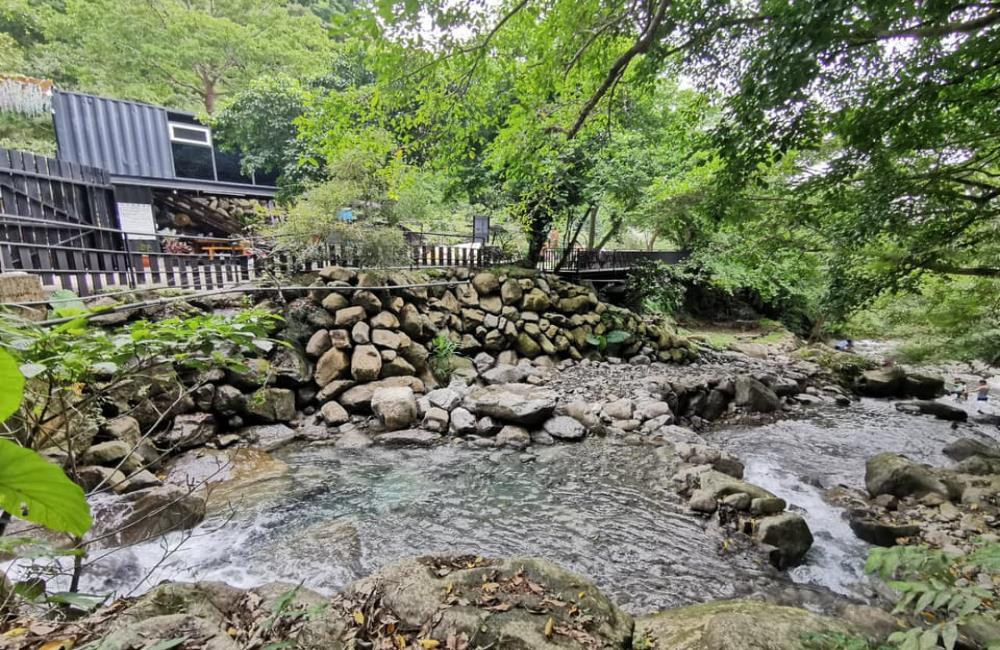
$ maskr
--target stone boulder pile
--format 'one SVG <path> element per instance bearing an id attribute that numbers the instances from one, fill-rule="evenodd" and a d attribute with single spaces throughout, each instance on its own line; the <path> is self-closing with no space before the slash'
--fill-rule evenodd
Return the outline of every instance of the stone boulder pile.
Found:
<path id="1" fill-rule="evenodd" d="M 960 439 L 945 447 L 945 454 L 959 462 L 949 468 L 937 468 L 915 462 L 903 455 L 885 452 L 869 458 L 866 464 L 865 492 L 841 487 L 828 491 L 826 498 L 846 509 L 851 528 L 859 538 L 879 546 L 891 546 L 901 543 L 924 543 L 956 553 L 969 552 L 969 540 L 980 538 L 987 541 L 1000 541 L 1000 447 L 973 439 Z"/>
<path id="2" fill-rule="evenodd" d="M 603 594 L 592 581 L 539 558 L 486 558 L 479 556 L 439 556 L 403 559 L 347 586 L 341 593 L 328 597 L 295 584 L 273 583 L 245 590 L 214 582 L 161 583 L 140 598 L 122 599 L 78 620 L 28 624 L 20 635 L 11 635 L 6 646 L 14 650 L 53 646 L 70 636 L 81 645 L 98 645 L 109 650 L 183 647 L 216 650 L 269 647 L 295 647 L 304 650 L 345 650 L 349 648 L 390 648 L 460 650 L 480 648 L 553 650 L 571 648 L 618 650 L 641 648 L 668 650 L 711 650 L 764 647 L 779 650 L 800 649 L 803 634 L 824 632 L 884 638 L 895 626 L 872 609 L 854 605 L 841 606 L 836 618 L 753 600 L 725 601 L 682 607 L 634 619 Z"/>
<path id="3" fill-rule="evenodd" d="M 787 568 L 801 563 L 814 541 L 807 523 L 800 515 L 786 511 L 787 502 L 762 488 L 742 480 L 744 467 L 741 462 L 715 447 L 699 444 L 676 443 L 673 450 L 681 464 L 671 480 L 678 493 L 688 498 L 689 508 L 708 517 L 716 515 L 720 524 L 746 534 L 766 551 L 770 562 L 777 568 Z"/>

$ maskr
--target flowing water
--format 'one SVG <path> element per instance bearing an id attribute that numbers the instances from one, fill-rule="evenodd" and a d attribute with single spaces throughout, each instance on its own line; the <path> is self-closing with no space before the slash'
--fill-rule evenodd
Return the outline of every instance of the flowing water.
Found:
<path id="1" fill-rule="evenodd" d="M 850 595 L 862 595 L 860 570 L 867 548 L 852 535 L 838 510 L 825 504 L 813 484 L 863 486 L 864 458 L 881 451 L 901 451 L 923 462 L 944 463 L 940 448 L 969 430 L 953 431 L 946 422 L 900 414 L 888 402 L 866 401 L 848 408 L 821 407 L 805 418 L 765 426 L 718 429 L 708 438 L 747 462 L 747 479 L 781 495 L 807 518 L 817 540 L 805 563 L 786 577 L 769 568 L 754 551 L 722 551 L 721 532 L 689 513 L 663 480 L 670 474 L 651 446 L 628 446 L 609 438 L 539 449 L 535 461 L 519 455 L 461 448 L 341 450 L 318 445 L 279 454 L 291 466 L 288 475 L 255 488 L 250 496 L 210 515 L 189 540 L 176 533 L 159 542 L 121 550 L 99 561 L 88 574 L 84 586 L 92 591 L 144 589 L 162 580 L 222 580 L 241 587 L 276 580 L 299 582 L 327 594 L 401 556 L 435 553 L 542 556 L 587 575 L 625 609 L 637 613 L 714 599 L 779 590 L 793 580 Z"/>

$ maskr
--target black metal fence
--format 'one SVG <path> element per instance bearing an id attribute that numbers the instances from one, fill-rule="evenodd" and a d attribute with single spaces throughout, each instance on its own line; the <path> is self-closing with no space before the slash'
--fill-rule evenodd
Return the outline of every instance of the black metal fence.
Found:
<path id="1" fill-rule="evenodd" d="M 602 250 L 572 249 L 568 251 L 561 248 L 549 248 L 543 250 L 538 266 L 541 271 L 553 272 L 577 273 L 591 271 L 627 271 L 639 260 L 654 260 L 673 265 L 683 261 L 689 254 L 685 251 Z"/>

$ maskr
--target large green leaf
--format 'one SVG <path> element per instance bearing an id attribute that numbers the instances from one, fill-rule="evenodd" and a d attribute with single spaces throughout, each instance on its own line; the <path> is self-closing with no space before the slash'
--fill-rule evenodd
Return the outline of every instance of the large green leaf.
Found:
<path id="1" fill-rule="evenodd" d="M 4 439 L 0 439 L 0 507 L 11 514 L 54 530 L 66 532 L 81 536 L 89 530 L 91 523 L 90 511 L 82 489 L 70 480 L 59 467 L 47 461 L 37 453 Z"/>
<path id="2" fill-rule="evenodd" d="M 16 361 L 6 350 L 0 349 L 0 422 L 4 421 L 18 410 L 22 399 L 25 380 Z"/>

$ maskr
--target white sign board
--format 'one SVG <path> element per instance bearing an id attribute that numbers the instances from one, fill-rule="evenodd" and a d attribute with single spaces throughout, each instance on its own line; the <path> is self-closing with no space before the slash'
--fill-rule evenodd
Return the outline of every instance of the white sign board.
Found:
<path id="1" fill-rule="evenodd" d="M 126 232 L 129 239 L 136 240 L 156 240 L 156 228 L 151 205 L 134 203 L 117 203 L 120 229 Z"/>

